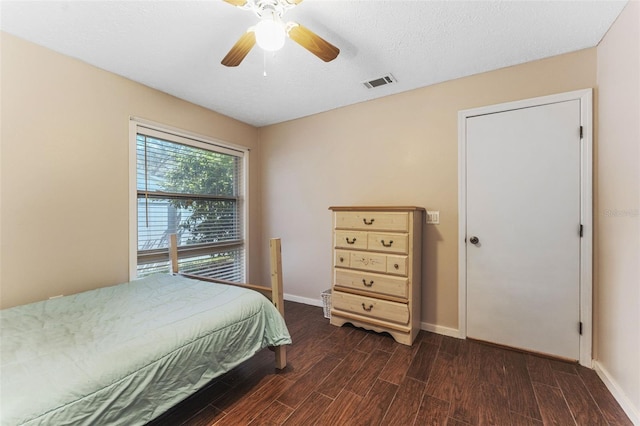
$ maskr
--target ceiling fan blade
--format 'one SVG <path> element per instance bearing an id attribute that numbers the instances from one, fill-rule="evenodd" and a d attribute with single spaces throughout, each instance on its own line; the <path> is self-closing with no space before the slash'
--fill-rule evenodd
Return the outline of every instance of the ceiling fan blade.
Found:
<path id="1" fill-rule="evenodd" d="M 230 67 L 234 67 L 239 65 L 249 52 L 255 44 L 256 40 L 255 33 L 252 31 L 248 31 L 243 34 L 223 59 L 221 62 L 224 66 Z"/>
<path id="2" fill-rule="evenodd" d="M 296 23 L 289 23 L 288 36 L 300 45 L 324 61 L 327 62 L 331 61 L 337 57 L 340 51 L 340 50 L 310 30 Z"/>
<path id="3" fill-rule="evenodd" d="M 230 4 L 235 6 L 240 7 L 244 6 L 247 2 L 247 0 L 222 0 Z M 303 0 L 299 0 L 301 1 Z"/>

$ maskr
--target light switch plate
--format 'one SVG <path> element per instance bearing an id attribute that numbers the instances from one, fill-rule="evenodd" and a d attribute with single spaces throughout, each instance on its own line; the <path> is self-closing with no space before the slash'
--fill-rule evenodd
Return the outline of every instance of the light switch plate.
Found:
<path id="1" fill-rule="evenodd" d="M 426 222 L 428 224 L 439 224 L 439 211 L 427 211 L 427 215 Z"/>

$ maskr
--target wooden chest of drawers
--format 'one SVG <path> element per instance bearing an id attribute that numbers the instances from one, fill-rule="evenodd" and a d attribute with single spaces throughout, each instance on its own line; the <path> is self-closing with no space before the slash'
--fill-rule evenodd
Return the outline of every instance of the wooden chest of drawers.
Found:
<path id="1" fill-rule="evenodd" d="M 329 207 L 333 212 L 333 272 L 331 324 L 339 326 L 348 323 L 379 332 L 388 332 L 399 343 L 411 345 L 420 329 L 421 283 L 421 240 L 424 209 L 417 207 Z"/>

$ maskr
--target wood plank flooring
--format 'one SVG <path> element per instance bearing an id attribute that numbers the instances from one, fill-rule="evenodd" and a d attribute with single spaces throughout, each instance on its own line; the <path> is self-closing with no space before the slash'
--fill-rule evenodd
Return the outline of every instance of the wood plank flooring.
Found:
<path id="1" fill-rule="evenodd" d="M 413 347 L 397 344 L 391 337 L 348 326 L 334 327 L 323 317 L 321 308 L 286 301 L 286 319 L 294 342 L 288 351 L 288 367 L 282 371 L 275 370 L 273 353 L 266 349 L 232 371 L 214 380 L 205 388 L 149 424 L 190 426 L 211 425 L 456 425 L 633 425 L 594 371 L 580 366 L 422 331 Z"/>

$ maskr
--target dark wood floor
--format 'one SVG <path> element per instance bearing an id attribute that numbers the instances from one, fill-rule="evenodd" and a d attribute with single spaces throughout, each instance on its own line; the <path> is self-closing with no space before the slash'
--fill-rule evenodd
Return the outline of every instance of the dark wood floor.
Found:
<path id="1" fill-rule="evenodd" d="M 294 342 L 288 352 L 288 367 L 282 371 L 275 370 L 273 353 L 266 349 L 156 420 L 152 425 L 379 425 L 593 425 L 633 425 L 594 371 L 580 366 L 421 331 L 412 348 L 398 344 L 390 337 L 347 326 L 340 328 L 329 325 L 319 308 L 287 301 L 285 308 L 287 322 Z"/>

